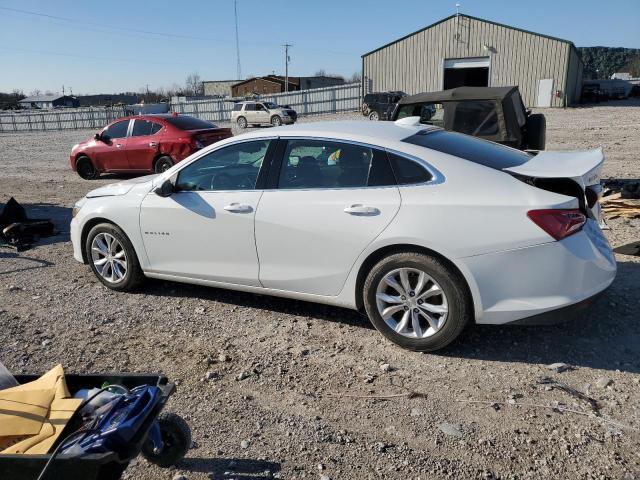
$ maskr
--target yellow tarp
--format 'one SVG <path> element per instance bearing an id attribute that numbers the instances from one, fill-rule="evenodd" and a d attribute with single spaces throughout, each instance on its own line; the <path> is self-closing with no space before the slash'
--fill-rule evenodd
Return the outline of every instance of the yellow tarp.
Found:
<path id="1" fill-rule="evenodd" d="M 66 385 L 63 368 L 59 365 L 35 381 L 0 391 L 0 454 L 44 454 L 48 452 L 82 401 L 81 399 L 68 398 L 70 395 Z"/>

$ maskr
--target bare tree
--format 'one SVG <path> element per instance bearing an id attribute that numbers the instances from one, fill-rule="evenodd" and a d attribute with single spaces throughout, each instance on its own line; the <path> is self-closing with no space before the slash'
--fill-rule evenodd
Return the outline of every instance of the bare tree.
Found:
<path id="1" fill-rule="evenodd" d="M 361 82 L 362 78 L 361 72 L 357 71 L 353 73 L 354 74 L 350 77 L 349 81 L 353 83 L 360 82 Z"/>
<path id="2" fill-rule="evenodd" d="M 42 92 L 38 89 L 35 89 L 30 92 L 29 96 L 39 96 L 41 93 Z"/>
<path id="3" fill-rule="evenodd" d="M 197 72 L 194 72 L 187 76 L 185 83 L 186 85 L 186 90 L 192 95 L 196 96 L 202 94 L 203 85 L 200 76 Z"/>
<path id="4" fill-rule="evenodd" d="M 315 72 L 314 76 L 327 76 L 325 69 L 323 69 L 321 68 Z"/>

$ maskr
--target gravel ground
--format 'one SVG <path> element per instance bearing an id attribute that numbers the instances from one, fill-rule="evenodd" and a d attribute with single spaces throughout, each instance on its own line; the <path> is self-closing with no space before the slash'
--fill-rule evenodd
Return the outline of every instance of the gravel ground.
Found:
<path id="1" fill-rule="evenodd" d="M 61 233 L 22 253 L 0 249 L 0 358 L 14 372 L 41 372 L 60 362 L 71 372 L 125 371 L 162 372 L 180 384 L 168 407 L 190 423 L 195 444 L 179 468 L 164 471 L 139 458 L 126 472 L 126 477 L 140 479 L 185 477 L 189 479 L 310 478 L 326 479 L 537 478 L 640 479 L 640 326 L 638 322 L 640 258 L 618 256 L 619 276 L 603 298 L 576 322 L 550 327 L 470 327 L 456 343 L 440 354 L 411 353 L 386 342 L 359 314 L 337 308 L 202 287 L 150 280 L 138 294 L 117 294 L 102 287 L 87 267 L 73 261 L 68 231 L 71 205 L 89 190 L 115 180 L 113 175 L 88 183 L 69 171 L 68 152 L 73 144 L 94 132 L 63 132 L 0 136 L 0 203 L 13 194 L 35 216 L 52 217 Z M 548 147 L 562 149 L 605 147 L 605 178 L 640 178 L 640 102 L 628 101 L 574 109 L 544 111 L 548 119 Z M 553 405 L 588 413 L 589 404 L 557 387 L 539 383 L 545 376 L 584 392 L 600 402 L 603 419 L 544 407 Z M 606 233 L 614 246 L 637 239 L 640 221 L 615 219 Z M 571 367 L 561 372 L 547 368 L 558 361 Z M 420 394 L 380 398 L 361 398 L 410 393 Z M 361 118 L 355 113 L 331 118 Z"/>

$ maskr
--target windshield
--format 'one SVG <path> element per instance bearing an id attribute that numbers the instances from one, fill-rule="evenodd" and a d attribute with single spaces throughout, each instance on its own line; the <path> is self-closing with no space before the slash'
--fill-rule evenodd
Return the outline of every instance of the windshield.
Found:
<path id="1" fill-rule="evenodd" d="M 263 102 L 263 105 L 268 109 L 276 109 L 280 108 L 276 103 L 270 102 Z"/>
<path id="2" fill-rule="evenodd" d="M 403 140 L 404 142 L 420 146 L 462 158 L 472 162 L 486 166 L 493 169 L 500 170 L 521 165 L 530 160 L 532 155 L 500 144 L 455 132 L 439 130 L 435 131 L 423 130 Z"/>
<path id="3" fill-rule="evenodd" d="M 165 120 L 172 125 L 182 130 L 193 130 L 206 129 L 217 128 L 217 126 L 210 122 L 193 117 L 182 115 L 177 116 L 166 117 Z"/>

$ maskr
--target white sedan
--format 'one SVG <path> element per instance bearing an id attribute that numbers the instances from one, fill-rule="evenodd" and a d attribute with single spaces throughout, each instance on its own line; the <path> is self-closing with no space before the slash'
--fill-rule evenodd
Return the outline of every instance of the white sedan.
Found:
<path id="1" fill-rule="evenodd" d="M 602 151 L 526 153 L 472 137 L 419 124 L 416 117 L 394 122 L 321 122 L 264 130 L 223 140 L 200 151 L 160 175 L 137 178 L 95 189 L 75 205 L 71 231 L 75 259 L 88 264 L 105 287 L 129 292 L 148 277 L 300 299 L 364 311 L 381 334 L 407 349 L 426 351 L 440 349 L 456 338 L 467 324 L 535 323 L 567 317 L 612 283 L 617 267 L 610 247 L 599 226 L 599 182 L 603 159 Z"/>

